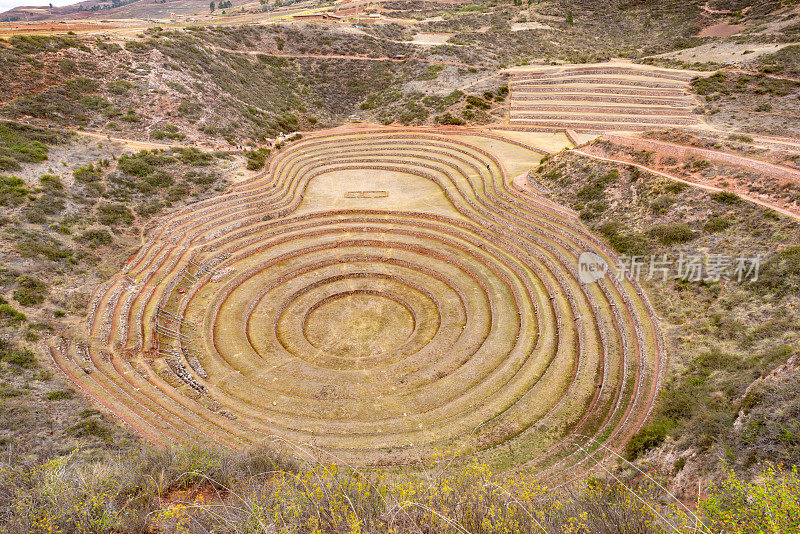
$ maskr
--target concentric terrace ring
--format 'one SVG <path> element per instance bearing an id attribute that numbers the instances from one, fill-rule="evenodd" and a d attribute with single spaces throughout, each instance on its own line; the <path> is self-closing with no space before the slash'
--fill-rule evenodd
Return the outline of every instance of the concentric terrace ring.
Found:
<path id="1" fill-rule="evenodd" d="M 518 142 L 491 137 L 413 130 L 318 136 L 299 142 L 271 158 L 268 171 L 224 195 L 197 204 L 169 218 L 117 276 L 96 290 L 88 323 L 91 337 L 86 345 L 64 343 L 52 350 L 56 362 L 85 389 L 148 438 L 158 443 L 215 441 L 231 448 L 262 442 L 283 444 L 287 453 L 309 446 L 339 460 L 369 464 L 406 462 L 438 450 L 482 454 L 502 462 L 509 449 L 514 463 L 533 458 L 543 469 L 560 469 L 588 461 L 577 435 L 594 437 L 612 449 L 621 447 L 642 424 L 654 404 L 664 365 L 663 344 L 652 307 L 635 283 L 607 278 L 585 285 L 578 276 L 578 256 L 588 250 L 610 260 L 610 255 L 566 209 L 512 188 L 501 159 L 480 145 L 525 147 Z M 530 151 L 531 166 L 540 158 Z"/>

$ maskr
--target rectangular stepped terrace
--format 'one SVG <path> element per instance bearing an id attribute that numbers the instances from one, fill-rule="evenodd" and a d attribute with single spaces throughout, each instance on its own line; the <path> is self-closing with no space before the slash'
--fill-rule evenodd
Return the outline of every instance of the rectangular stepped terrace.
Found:
<path id="1" fill-rule="evenodd" d="M 543 66 L 511 70 L 509 125 L 515 129 L 541 129 L 547 131 L 563 129 L 601 133 L 605 131 L 643 131 L 651 128 L 692 127 L 702 124 L 693 110 L 696 103 L 689 90 L 689 82 L 697 73 L 690 71 L 656 68 L 632 64 L 606 64 L 571 66 Z"/>

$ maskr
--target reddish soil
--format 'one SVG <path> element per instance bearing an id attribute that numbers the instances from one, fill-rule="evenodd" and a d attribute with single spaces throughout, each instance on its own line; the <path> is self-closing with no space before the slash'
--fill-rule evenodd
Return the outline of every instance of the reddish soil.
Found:
<path id="1" fill-rule="evenodd" d="M 62 21 L 60 22 L 42 22 L 30 23 L 20 22 L 4 23 L 0 28 L 0 37 L 4 37 L 12 35 L 42 34 L 59 33 L 64 33 L 70 31 L 80 32 L 105 30 L 118 28 L 119 25 L 111 23 L 68 22 Z"/>
<path id="2" fill-rule="evenodd" d="M 726 38 L 741 32 L 745 27 L 741 25 L 736 25 L 726 24 L 716 24 L 705 28 L 698 33 L 697 37 L 717 37 Z"/>

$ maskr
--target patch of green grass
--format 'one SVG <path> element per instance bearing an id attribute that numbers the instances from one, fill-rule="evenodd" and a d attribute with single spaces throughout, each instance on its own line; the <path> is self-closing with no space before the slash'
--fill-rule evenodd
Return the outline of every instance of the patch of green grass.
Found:
<path id="1" fill-rule="evenodd" d="M 66 389 L 62 390 L 57 390 L 46 393 L 46 399 L 50 401 L 58 401 L 72 399 L 74 396 L 74 391 L 71 389 Z"/>
<path id="2" fill-rule="evenodd" d="M 772 292 L 783 295 L 791 293 L 800 293 L 800 246 L 794 246 L 780 251 L 768 260 L 762 267 L 756 286 L 759 290 Z"/>
<path id="3" fill-rule="evenodd" d="M 633 231 L 627 230 L 622 223 L 615 221 L 610 221 L 601 225 L 597 230 L 605 236 L 614 250 L 621 254 L 632 255 L 645 255 L 650 251 L 652 246 L 650 240 L 643 234 Z"/>
<path id="4" fill-rule="evenodd" d="M 7 207 L 15 207 L 24 203 L 29 194 L 29 192 L 23 180 L 15 176 L 6 176 L 0 175 L 0 205 Z"/>
<path id="5" fill-rule="evenodd" d="M 45 299 L 49 291 L 47 284 L 31 275 L 23 275 L 17 280 L 18 288 L 13 293 L 14 298 L 20 305 L 29 307 L 41 304 Z"/>
<path id="6" fill-rule="evenodd" d="M 0 361 L 3 361 L 20 368 L 31 368 L 36 366 L 36 361 L 33 352 L 26 348 L 21 348 L 17 347 L 7 340 L 0 339 Z"/>
<path id="7" fill-rule="evenodd" d="M 6 382 L 0 382 L 0 398 L 11 398 L 25 395 L 28 393 L 25 389 L 16 388 L 10 385 Z"/>
<path id="8" fill-rule="evenodd" d="M 105 441 L 111 441 L 113 437 L 113 428 L 109 425 L 105 423 L 97 417 L 89 417 L 75 423 L 66 430 L 71 435 L 80 438 L 99 438 Z"/>
<path id="9" fill-rule="evenodd" d="M 700 77 L 695 78 L 691 81 L 691 85 L 695 92 L 700 95 L 709 95 L 717 93 L 728 94 L 730 92 L 727 87 L 727 79 L 725 74 L 720 72 L 704 78 Z"/>
<path id="10" fill-rule="evenodd" d="M 16 310 L 4 299 L 0 296 L 0 323 L 4 326 L 16 326 L 26 321 L 26 317 L 25 314 Z"/>

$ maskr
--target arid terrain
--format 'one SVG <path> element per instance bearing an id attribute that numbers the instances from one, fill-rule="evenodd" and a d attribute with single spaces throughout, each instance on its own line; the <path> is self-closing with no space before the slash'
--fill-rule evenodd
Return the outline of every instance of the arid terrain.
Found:
<path id="1" fill-rule="evenodd" d="M 0 532 L 665 532 L 794 532 L 792 518 L 800 507 L 797 375 L 800 363 L 800 10 L 793 2 L 736 0 L 647 2 L 568 0 L 495 2 L 412 0 L 212 3 L 189 0 L 91 0 L 64 7 L 16 7 L 0 17 L 0 471 Z"/>

